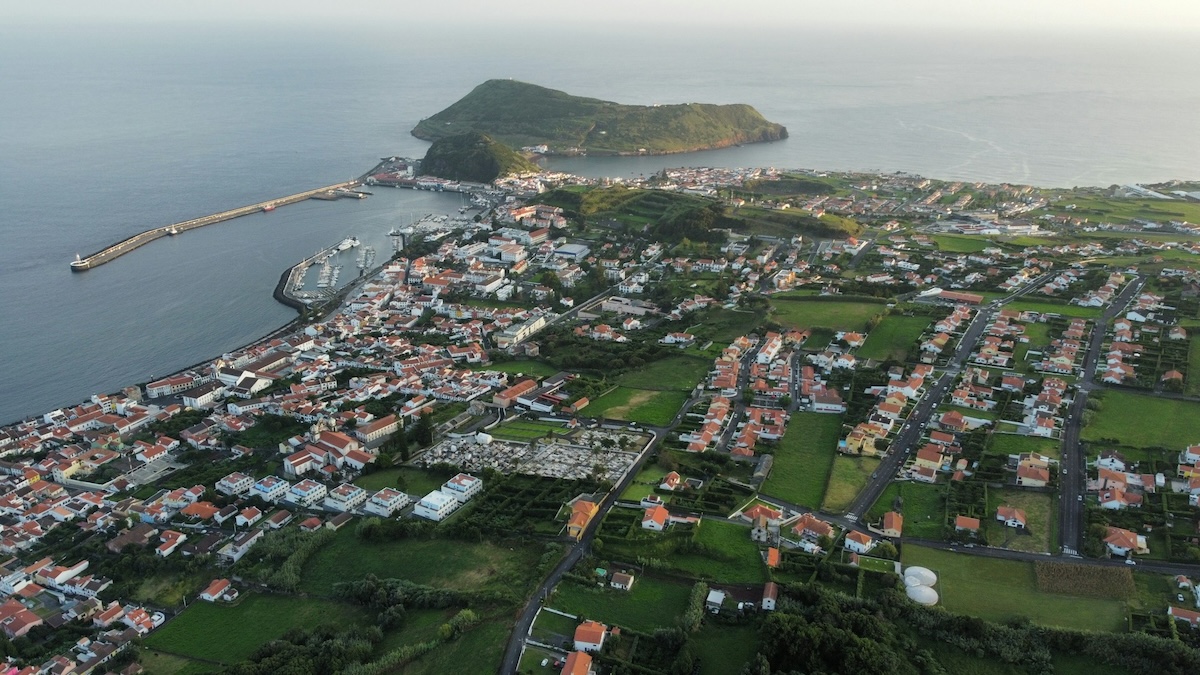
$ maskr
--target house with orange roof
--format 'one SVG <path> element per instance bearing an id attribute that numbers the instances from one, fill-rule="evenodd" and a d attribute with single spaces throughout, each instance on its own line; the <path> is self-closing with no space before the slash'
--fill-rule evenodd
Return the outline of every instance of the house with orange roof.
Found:
<path id="1" fill-rule="evenodd" d="M 596 671 L 592 667 L 593 664 L 591 655 L 582 651 L 574 651 L 568 655 L 564 663 L 562 671 L 562 675 L 596 675 Z"/>
<path id="2" fill-rule="evenodd" d="M 666 528 L 669 518 L 669 513 L 666 508 L 660 505 L 657 505 L 647 509 L 644 513 L 641 525 L 643 529 L 662 532 Z"/>
<path id="3" fill-rule="evenodd" d="M 781 558 L 780 551 L 777 547 L 768 547 L 764 555 L 766 565 L 770 568 L 776 568 L 779 566 Z"/>
<path id="4" fill-rule="evenodd" d="M 229 579 L 214 579 L 199 595 L 199 599 L 211 602 L 215 602 L 219 600 L 227 602 L 231 602 L 237 598 L 239 593 L 232 585 Z"/>
<path id="5" fill-rule="evenodd" d="M 864 554 L 868 553 L 875 545 L 875 541 L 869 536 L 863 533 L 852 530 L 846 534 L 844 547 L 853 553 Z"/>
<path id="6" fill-rule="evenodd" d="M 884 536 L 893 538 L 897 538 L 901 536 L 903 527 L 903 517 L 900 513 L 893 511 L 884 513 L 881 523 L 880 533 Z"/>
<path id="7" fill-rule="evenodd" d="M 968 532 L 972 534 L 978 533 L 981 524 L 979 519 L 961 515 L 957 515 L 955 519 L 955 528 L 956 532 Z"/>
<path id="8" fill-rule="evenodd" d="M 1026 513 L 1021 509 L 1004 505 L 997 507 L 996 520 L 1002 522 L 1008 527 L 1012 527 L 1018 529 L 1025 529 L 1027 526 L 1027 520 Z"/>
<path id="9" fill-rule="evenodd" d="M 1149 550 L 1145 537 L 1129 530 L 1110 526 L 1106 530 L 1106 535 L 1103 541 L 1111 554 L 1121 556 L 1136 554 L 1148 554 Z"/>
<path id="10" fill-rule="evenodd" d="M 574 636 L 574 646 L 576 651 L 583 652 L 600 652 L 607 635 L 607 626 L 596 621 L 588 620 L 582 623 L 576 628 Z"/>
<path id="11" fill-rule="evenodd" d="M 593 502 L 585 500 L 578 500 L 572 506 L 572 511 L 567 523 L 566 530 L 567 535 L 573 538 L 577 541 L 581 539 L 587 527 L 598 511 L 598 505 Z"/>

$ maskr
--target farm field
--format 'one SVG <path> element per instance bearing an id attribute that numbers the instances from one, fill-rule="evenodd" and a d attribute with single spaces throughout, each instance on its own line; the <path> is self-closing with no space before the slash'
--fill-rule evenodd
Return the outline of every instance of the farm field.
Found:
<path id="1" fill-rule="evenodd" d="M 880 463 L 880 459 L 869 457 L 854 457 L 838 455 L 834 460 L 821 510 L 832 512 L 844 512 L 866 485 L 871 475 Z"/>
<path id="2" fill-rule="evenodd" d="M 987 558 L 925 548 L 908 543 L 904 548 L 902 558 L 904 565 L 924 565 L 939 575 L 938 591 L 941 597 L 940 604 L 949 610 L 1000 622 L 1025 615 L 1036 623 L 1084 630 L 1119 631 L 1124 629 L 1124 601 L 1088 598 L 1038 592 L 1032 563 Z"/>
<path id="3" fill-rule="evenodd" d="M 789 422 L 787 431 L 774 448 L 773 463 L 770 475 L 761 488 L 762 492 L 780 499 L 811 508 L 819 508 L 824 499 L 826 487 L 836 454 L 837 443 L 841 432 L 842 416 L 817 413 L 795 413 Z"/>
<path id="4" fill-rule="evenodd" d="M 1049 552 L 1055 540 L 1054 533 L 1057 526 L 1054 505 L 1054 496 L 1048 493 L 1034 492 L 1017 489 L 989 490 L 987 513 L 994 514 L 998 506 L 1005 505 L 1023 509 L 1027 517 L 1027 528 L 1022 532 L 996 521 L 989 521 L 986 530 L 989 545 L 1027 552 Z"/>
<path id="5" fill-rule="evenodd" d="M 452 546 L 441 540 L 406 539 L 375 543 L 358 540 L 351 526 L 340 530 L 335 540 L 314 555 L 302 572 L 300 591 L 327 596 L 336 582 L 360 579 L 371 573 L 381 578 L 401 578 L 418 583 L 441 587 L 464 589 L 499 588 L 518 590 L 531 583 L 529 572 L 536 567 L 541 550 L 526 546 L 495 545 L 487 543 L 455 542 Z"/>
<path id="6" fill-rule="evenodd" d="M 1082 431 L 1083 440 L 1115 439 L 1119 443 L 1133 447 L 1149 447 L 1154 446 L 1177 449 L 1200 442 L 1200 403 L 1159 398 L 1111 390 L 1104 392 L 1102 408 Z"/>
<path id="7" fill-rule="evenodd" d="M 687 394 L 679 391 L 658 391 L 642 389 L 635 389 L 621 386 L 592 402 L 586 409 L 589 415 L 598 416 L 658 426 L 670 424 L 687 398 Z"/>
<path id="8" fill-rule="evenodd" d="M 309 628 L 327 623 L 342 626 L 353 623 L 370 623 L 373 618 L 357 606 L 327 601 L 247 593 L 233 605 L 220 605 L 204 602 L 197 602 L 145 640 L 146 646 L 174 654 L 226 663 L 234 663 L 248 658 L 259 645 L 279 637 L 292 628 Z"/>
<path id="9" fill-rule="evenodd" d="M 549 377 L 558 373 L 559 369 L 543 361 L 531 360 L 516 360 L 495 363 L 488 365 L 482 365 L 472 366 L 472 370 L 483 371 L 494 371 L 514 374 L 518 373 L 538 377 Z"/>
<path id="10" fill-rule="evenodd" d="M 791 299 L 776 299 L 772 304 L 774 317 L 780 324 L 792 328 L 807 328 L 822 327 L 835 330 L 864 331 L 868 320 L 886 310 L 886 305 L 881 302 L 857 301 L 853 300 L 828 302 L 819 300 Z"/>
<path id="11" fill-rule="evenodd" d="M 628 372 L 620 376 L 617 381 L 622 386 L 635 389 L 652 390 L 676 390 L 686 392 L 692 390 L 711 368 L 711 360 L 693 356 L 674 356 L 650 363 L 637 370 Z"/>
<path id="12" fill-rule="evenodd" d="M 686 607 L 691 587 L 684 583 L 660 580 L 642 575 L 636 577 L 631 591 L 624 591 L 607 587 L 584 587 L 572 582 L 560 583 L 546 605 L 584 618 L 596 620 L 607 624 L 631 628 L 640 632 L 652 633 L 655 629 L 671 627 Z"/>
<path id="13" fill-rule="evenodd" d="M 989 453 L 1004 455 L 1027 453 L 1039 453 L 1057 459 L 1061 453 L 1061 440 L 1014 434 L 1006 434 L 996 433 L 991 436 L 991 444 L 988 449 Z"/>
<path id="14" fill-rule="evenodd" d="M 922 316 L 889 315 L 882 320 L 878 326 L 869 333 L 867 339 L 857 353 L 861 357 L 880 360 L 894 359 L 899 361 L 904 360 L 910 349 L 919 339 L 924 331 L 930 324 L 930 318 Z"/>

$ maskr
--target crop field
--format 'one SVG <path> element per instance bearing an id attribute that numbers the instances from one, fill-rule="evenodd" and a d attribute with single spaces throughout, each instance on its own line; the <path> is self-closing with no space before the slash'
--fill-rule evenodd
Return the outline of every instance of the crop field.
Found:
<path id="1" fill-rule="evenodd" d="M 836 453 L 837 443 L 841 432 L 842 416 L 816 413 L 795 413 L 790 420 L 787 431 L 775 448 L 771 473 L 761 488 L 762 492 L 780 499 L 811 508 L 819 508 L 822 504 Z"/>
<path id="2" fill-rule="evenodd" d="M 346 625 L 353 623 L 369 623 L 372 618 L 363 610 L 353 605 L 319 600 L 247 593 L 232 606 L 198 601 L 145 640 L 146 646 L 174 654 L 226 663 L 234 663 L 248 658 L 259 645 L 280 637 L 292 628 L 309 628 L 324 624 Z"/>
<path id="3" fill-rule="evenodd" d="M 856 331 L 864 331 L 869 319 L 886 311 L 886 305 L 878 302 L 856 301 L 823 301 L 815 299 L 776 299 L 772 302 L 774 317 L 779 323 L 787 327 L 800 329 L 822 327 L 835 330 Z"/>
<path id="4" fill-rule="evenodd" d="M 687 393 L 678 391 L 660 391 L 619 387 L 593 401 L 586 410 L 591 415 L 658 426 L 670 424 L 687 398 Z"/>
<path id="5" fill-rule="evenodd" d="M 1024 615 L 1039 624 L 1086 630 L 1119 631 L 1124 629 L 1125 603 L 1118 600 L 1086 598 L 1038 591 L 1033 563 L 988 558 L 926 548 L 909 544 L 904 547 L 902 558 L 904 565 L 924 565 L 939 575 L 938 591 L 941 597 L 940 604 L 949 610 L 1000 622 Z"/>
<path id="6" fill-rule="evenodd" d="M 1038 589 L 1043 592 L 1052 593 L 1062 593 L 1077 596 L 1125 600 L 1130 599 L 1136 592 L 1132 571 L 1126 567 L 1098 567 L 1056 562 L 1035 562 L 1035 571 Z"/>
<path id="7" fill-rule="evenodd" d="M 628 388 L 648 390 L 676 390 L 686 392 L 692 390 L 709 371 L 712 363 L 710 360 L 693 356 L 674 356 L 649 363 L 638 370 L 625 373 L 618 378 L 618 384 Z"/>
<path id="8" fill-rule="evenodd" d="M 470 589 L 495 588 L 520 588 L 530 583 L 529 572 L 535 568 L 541 552 L 539 547 L 458 541 L 449 547 L 444 540 L 406 539 L 375 543 L 357 539 L 352 526 L 341 529 L 332 543 L 322 549 L 312 557 L 302 572 L 300 591 L 327 596 L 336 582 L 360 579 L 371 573 L 381 578 L 401 578 L 418 583 L 447 588 Z"/>
<path id="9" fill-rule="evenodd" d="M 686 607 L 691 587 L 684 583 L 657 579 L 642 575 L 636 577 L 632 588 L 629 592 L 608 587 L 584 587 L 578 584 L 569 582 L 559 584 L 547 604 L 553 608 L 585 618 L 649 633 L 658 628 L 667 628 L 675 625 L 675 621 Z"/>
<path id="10" fill-rule="evenodd" d="M 1083 440 L 1115 439 L 1118 443 L 1132 447 L 1149 447 L 1154 446 L 1177 449 L 1200 442 L 1200 403 L 1166 399 L 1117 391 L 1106 391 L 1103 395 L 1102 407 L 1082 433 Z"/>
<path id="11" fill-rule="evenodd" d="M 1055 540 L 1054 533 L 1057 526 L 1052 495 L 1048 493 L 1033 492 L 1015 489 L 989 491 L 987 513 L 994 514 L 997 507 L 1004 505 L 1024 509 L 1027 519 L 1027 529 L 1022 531 L 1007 527 L 997 521 L 989 521 L 986 531 L 989 545 L 1027 552 L 1049 552 Z"/>
<path id="12" fill-rule="evenodd" d="M 1059 458 L 1061 451 L 1061 441 L 1017 434 L 1006 434 L 996 433 L 991 436 L 991 444 L 988 449 L 990 453 L 1002 455 L 1010 455 L 1024 453 L 1039 453 L 1054 458 Z"/>
<path id="13" fill-rule="evenodd" d="M 1020 311 L 1029 311 L 1047 314 L 1059 314 L 1066 317 L 1095 318 L 1099 317 L 1102 312 L 1101 308 L 1087 307 L 1069 304 L 1062 304 L 1032 299 L 1020 298 L 1004 306 L 1004 308 Z"/>
<path id="14" fill-rule="evenodd" d="M 929 317 L 915 316 L 889 315 L 882 320 L 878 326 L 869 333 L 867 339 L 857 353 L 861 357 L 880 360 L 893 359 L 899 361 L 904 360 L 910 349 L 914 346 L 930 323 Z"/>
<path id="15" fill-rule="evenodd" d="M 866 485 L 872 472 L 878 467 L 880 460 L 872 457 L 852 457 L 838 454 L 834 461 L 823 503 L 822 509 L 831 512 L 844 512 Z"/>

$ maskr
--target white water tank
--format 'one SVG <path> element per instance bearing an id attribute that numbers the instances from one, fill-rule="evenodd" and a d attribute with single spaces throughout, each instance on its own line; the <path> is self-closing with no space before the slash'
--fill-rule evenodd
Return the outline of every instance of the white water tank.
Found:
<path id="1" fill-rule="evenodd" d="M 914 601 L 920 604 L 930 606 L 937 604 L 939 597 L 937 592 L 932 587 L 921 585 L 916 585 L 907 587 L 907 596 Z"/>
<path id="2" fill-rule="evenodd" d="M 921 585 L 930 586 L 934 586 L 937 582 L 937 578 L 936 574 L 927 568 L 918 566 L 907 567 L 904 573 L 905 578 L 916 578 Z"/>

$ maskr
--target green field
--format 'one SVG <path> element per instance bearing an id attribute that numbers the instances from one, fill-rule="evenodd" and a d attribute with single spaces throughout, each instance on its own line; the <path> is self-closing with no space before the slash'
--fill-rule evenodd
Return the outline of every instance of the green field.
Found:
<path id="1" fill-rule="evenodd" d="M 1059 314 L 1067 317 L 1096 318 L 1101 315 L 1103 309 L 1094 307 L 1086 307 L 1070 304 L 1062 304 L 1032 299 L 1025 299 L 1021 298 L 1004 305 L 1004 309 L 1011 309 L 1022 312 L 1027 311 L 1049 314 Z"/>
<path id="2" fill-rule="evenodd" d="M 1098 198 L 1065 196 L 1048 211 L 1084 218 L 1089 218 L 1094 221 L 1128 222 L 1134 219 L 1143 219 L 1159 221 L 1182 220 L 1193 222 L 1200 222 L 1200 204 L 1175 200 Z M 1071 211 L 1064 208 L 1070 205 L 1076 206 Z M 1138 232 L 1129 236 L 1141 236 Z M 1182 238 L 1177 235 L 1173 235 L 1177 239 Z"/>
<path id="3" fill-rule="evenodd" d="M 1177 449 L 1200 442 L 1200 403 L 1166 399 L 1112 390 L 1104 391 L 1102 407 L 1082 433 L 1083 440 L 1115 439 L 1119 443 L 1133 447 L 1147 447 L 1154 446 Z"/>
<path id="4" fill-rule="evenodd" d="M 1023 509 L 1027 517 L 1027 527 L 1023 532 L 1007 527 L 999 522 L 991 521 L 986 528 L 988 544 L 1014 550 L 1039 553 L 1048 552 L 1055 546 L 1057 525 L 1054 497 L 1050 493 L 1032 492 L 1015 488 L 1011 489 L 989 491 L 987 513 L 994 514 L 998 506 L 1005 505 Z"/>
<path id="5" fill-rule="evenodd" d="M 1054 458 L 1059 458 L 1061 451 L 1061 441 L 1017 434 L 996 434 L 991 435 L 991 444 L 988 449 L 990 453 L 1002 455 L 1015 455 L 1023 453 L 1037 453 Z"/>
<path id="6" fill-rule="evenodd" d="M 753 658 L 757 650 L 758 638 L 757 628 L 752 625 L 743 625 L 735 626 L 706 624 L 691 640 L 701 663 L 700 675 L 727 675 L 741 672 L 743 666 Z"/>
<path id="7" fill-rule="evenodd" d="M 500 426 L 489 432 L 494 438 L 522 442 L 529 442 L 547 437 L 553 434 L 565 432 L 565 425 L 518 419 Z"/>
<path id="8" fill-rule="evenodd" d="M 472 370 L 483 371 L 495 371 L 515 374 L 519 373 L 530 376 L 541 377 L 549 377 L 558 373 L 559 369 L 543 361 L 531 360 L 518 360 L 494 363 L 489 365 L 480 365 L 472 366 Z"/>
<path id="9" fill-rule="evenodd" d="M 760 583 L 766 580 L 766 568 L 762 561 L 758 546 L 750 538 L 750 528 L 737 524 L 706 520 L 700 523 L 696 540 L 704 545 L 714 555 L 684 554 L 676 553 L 669 558 L 670 563 L 681 570 L 697 576 L 724 583 Z"/>
<path id="10" fill-rule="evenodd" d="M 880 462 L 878 458 L 866 457 L 853 457 L 839 454 L 834 461 L 821 510 L 832 512 L 844 512 L 863 489 Z"/>
<path id="11" fill-rule="evenodd" d="M 814 299 L 788 299 L 776 298 L 772 303 L 775 320 L 786 327 L 803 329 L 821 327 L 837 330 L 854 331 L 864 331 L 869 319 L 886 311 L 886 305 L 881 302 L 853 301 L 822 301 Z"/>
<path id="12" fill-rule="evenodd" d="M 1193 337 L 1189 343 L 1189 348 L 1188 369 L 1186 377 L 1186 393 L 1193 396 L 1200 395 L 1200 337 Z"/>
<path id="13" fill-rule="evenodd" d="M 489 673 L 498 672 L 511 626 L 508 621 L 498 618 L 494 618 L 470 630 L 456 639 L 445 643 L 402 669 L 404 675 L 442 675 L 446 673 L 463 672 L 463 664 L 469 664 L 473 672 Z"/>
<path id="14" fill-rule="evenodd" d="M 377 490 L 386 487 L 392 487 L 419 498 L 442 486 L 454 474 L 447 472 L 443 472 L 412 467 L 391 467 L 361 476 L 355 480 L 354 484 L 369 490 Z"/>
<path id="15" fill-rule="evenodd" d="M 353 623 L 369 623 L 371 619 L 366 612 L 356 606 L 328 601 L 247 593 L 232 606 L 198 601 L 144 640 L 148 647 L 183 656 L 232 663 L 247 659 L 259 645 L 280 637 L 292 628 L 310 628 L 323 624 L 342 626 Z"/>
<path id="16" fill-rule="evenodd" d="M 355 536 L 353 527 L 346 527 L 339 531 L 336 539 L 313 556 L 303 571 L 300 590 L 317 595 L 328 595 L 336 582 L 360 579 L 371 573 L 381 578 L 401 578 L 418 583 L 440 587 L 463 589 L 500 588 L 519 591 L 531 583 L 529 573 L 536 567 L 541 548 L 458 541 L 406 539 L 377 543 L 364 542 Z"/>
<path id="17" fill-rule="evenodd" d="M 990 240 L 977 236 L 945 234 L 939 234 L 931 237 L 941 251 L 953 253 L 974 253 L 995 245 Z"/>
<path id="18" fill-rule="evenodd" d="M 648 464 L 639 473 L 620 496 L 621 500 L 634 501 L 639 501 L 646 496 L 652 494 L 668 471 L 656 464 Z M 665 448 L 659 452 L 668 452 Z"/>
<path id="19" fill-rule="evenodd" d="M 143 649 L 139 656 L 139 662 L 147 673 L 155 675 L 201 675 L 220 672 L 222 668 L 218 665 L 205 663 L 148 649 Z"/>
<path id="20" fill-rule="evenodd" d="M 938 591 L 941 597 L 940 604 L 948 610 L 1001 622 L 1024 615 L 1039 624 L 1087 630 L 1120 631 L 1124 629 L 1124 601 L 1096 599 L 1038 592 L 1032 563 L 995 559 L 924 548 L 908 543 L 903 550 L 903 565 L 922 565 L 932 570 L 939 575 Z"/>
<path id="21" fill-rule="evenodd" d="M 775 448 L 771 473 L 761 488 L 763 493 L 783 500 L 811 508 L 819 508 L 823 501 L 841 430 L 842 416 L 816 413 L 795 413 L 789 421 L 787 431 Z"/>
<path id="22" fill-rule="evenodd" d="M 894 509 L 897 497 L 903 501 L 900 511 L 904 518 L 903 531 L 904 536 L 933 539 L 941 539 L 944 528 L 945 507 L 943 501 L 943 490 L 941 486 L 906 481 L 890 483 L 868 513 L 868 518 L 873 522 L 882 518 L 883 514 Z"/>
<path id="23" fill-rule="evenodd" d="M 620 376 L 617 381 L 621 386 L 635 389 L 652 390 L 675 390 L 687 392 L 694 388 L 713 366 L 710 360 L 693 356 L 674 356 L 652 362 L 635 371 L 628 372 Z"/>
<path id="24" fill-rule="evenodd" d="M 687 393 L 679 391 L 659 391 L 618 387 L 594 401 L 585 409 L 588 415 L 661 426 L 670 424 L 688 397 Z"/>
<path id="25" fill-rule="evenodd" d="M 658 628 L 667 628 L 673 626 L 686 607 L 691 587 L 684 583 L 665 581 L 644 576 L 636 576 L 633 588 L 629 592 L 606 587 L 585 587 L 569 582 L 559 584 L 547 605 L 559 610 L 585 618 L 649 633 Z"/>
<path id="26" fill-rule="evenodd" d="M 891 359 L 899 361 L 904 360 L 910 350 L 920 338 L 922 334 L 930 324 L 929 317 L 913 316 L 889 315 L 874 329 L 870 332 L 865 342 L 857 352 L 858 356 L 872 359 L 883 360 Z"/>

